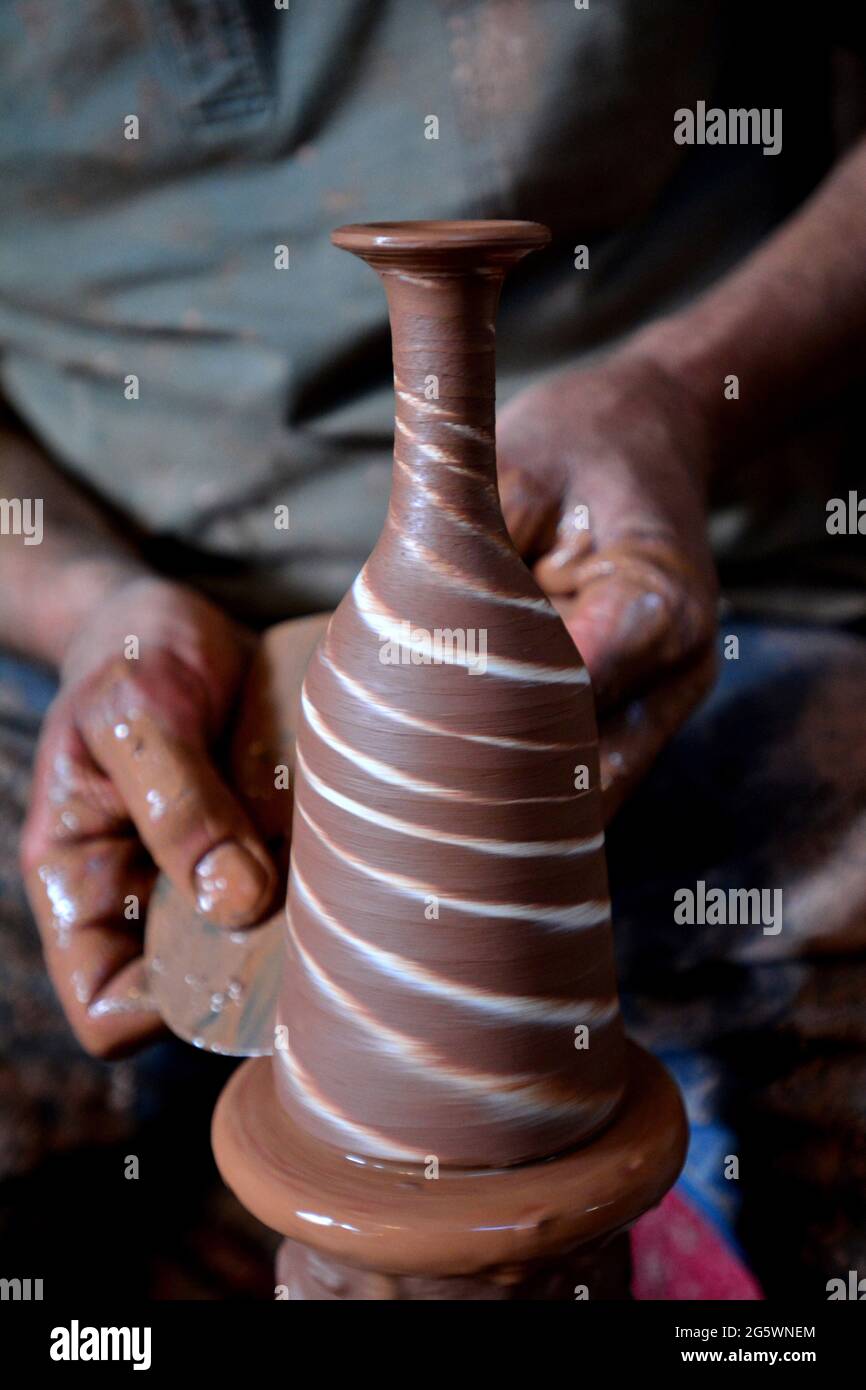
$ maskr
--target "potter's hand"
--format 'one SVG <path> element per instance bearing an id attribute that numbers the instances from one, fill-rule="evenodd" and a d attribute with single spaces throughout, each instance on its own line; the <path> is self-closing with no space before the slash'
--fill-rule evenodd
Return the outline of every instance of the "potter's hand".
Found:
<path id="1" fill-rule="evenodd" d="M 276 891 L 276 872 L 248 815 L 218 774 L 210 751 L 223 733 L 255 640 L 201 597 L 183 587 L 140 577 L 126 584 L 87 617 L 64 652 L 60 691 L 47 715 L 38 750 L 30 807 L 22 838 L 21 856 L 27 891 L 42 934 L 48 967 L 70 1023 L 83 1044 L 96 1055 L 118 1054 L 142 1043 L 158 1032 L 160 1021 L 143 988 L 142 926 L 156 865 L 167 874 L 183 897 L 226 928 L 250 925 L 266 914 Z"/>
<path id="2" fill-rule="evenodd" d="M 567 373 L 518 395 L 501 414 L 497 426 L 500 486 L 508 528 L 539 583 L 556 605 L 591 673 L 600 721 L 602 786 L 609 818 L 713 682 L 716 582 L 709 548 L 703 495 L 710 454 L 708 433 L 697 405 L 653 362 L 622 357 L 595 368 Z"/>

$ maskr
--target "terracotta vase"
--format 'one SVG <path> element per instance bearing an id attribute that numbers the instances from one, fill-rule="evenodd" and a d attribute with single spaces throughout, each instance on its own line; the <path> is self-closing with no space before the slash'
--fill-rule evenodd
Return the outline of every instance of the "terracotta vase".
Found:
<path id="1" fill-rule="evenodd" d="M 367 261 L 383 279 L 391 317 L 396 413 L 393 490 L 383 534 L 308 665 L 298 729 L 286 950 L 271 1076 L 251 1062 L 231 1082 L 215 1120 L 215 1150 L 226 1179 L 254 1211 L 289 1237 L 280 1260 L 295 1298 L 569 1298 L 579 1271 L 593 1264 L 600 1290 L 623 1263 L 611 1240 L 671 1183 L 683 1156 L 684 1126 L 676 1090 L 660 1066 L 625 1042 L 617 1002 L 602 826 L 595 719 L 587 671 L 558 616 L 515 551 L 505 528 L 496 485 L 494 323 L 502 282 L 509 268 L 550 239 L 546 229 L 530 222 L 387 224 L 341 228 L 332 240 Z"/>
<path id="2" fill-rule="evenodd" d="M 383 533 L 308 666 L 297 745 L 287 959 L 279 1020 L 286 1029 L 276 1060 L 279 1096 L 300 1125 L 334 1145 L 381 1157 L 473 1165 L 509 1164 L 560 1151 L 584 1139 L 612 1117 L 624 1087 L 624 1053 L 613 966 L 593 706 L 588 674 L 560 619 L 517 554 L 506 531 L 496 485 L 494 319 L 505 273 L 550 236 L 537 224 L 504 222 L 346 227 L 332 239 L 376 268 L 387 293 L 392 330 L 396 424 L 392 496 Z"/>

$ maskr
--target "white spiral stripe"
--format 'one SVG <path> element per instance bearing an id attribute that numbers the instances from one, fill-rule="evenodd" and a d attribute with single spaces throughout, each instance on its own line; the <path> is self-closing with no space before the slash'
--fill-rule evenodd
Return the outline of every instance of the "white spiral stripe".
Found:
<path id="1" fill-rule="evenodd" d="M 401 819 L 365 806 L 328 785 L 311 770 L 298 747 L 296 754 L 297 766 L 303 771 L 307 784 L 320 796 L 353 817 L 405 836 L 457 847 L 472 852 L 519 858 L 571 857 L 595 852 L 604 845 L 603 835 L 599 833 L 593 836 L 551 841 L 512 841 L 493 839 L 483 839 L 455 834 Z"/>
<path id="2" fill-rule="evenodd" d="M 460 898 L 442 892 L 439 886 L 373 867 L 340 847 L 303 805 L 297 795 L 300 787 L 296 789 L 295 809 L 329 853 L 352 869 L 404 896 L 424 902 L 433 895 L 442 908 L 469 915 L 510 920 L 525 921 L 554 930 L 582 931 L 608 923 L 610 915 L 610 900 L 589 900 L 574 904 L 553 907 L 539 904 L 515 904 Z"/>
<path id="3" fill-rule="evenodd" d="M 427 278 L 400 271 L 384 269 L 383 274 L 391 275 L 402 282 L 416 285 L 425 288 L 438 288 L 441 282 L 441 277 L 434 277 Z"/>
<path id="4" fill-rule="evenodd" d="M 328 652 L 320 648 L 319 657 L 345 689 L 359 702 L 388 718 L 407 727 L 448 738 L 454 738 L 490 746 L 535 752 L 571 752 L 588 747 L 586 743 L 539 742 L 507 738 L 503 736 L 476 734 L 456 730 L 409 714 L 385 703 L 371 692 L 369 688 L 350 676 L 338 666 Z"/>
<path id="5" fill-rule="evenodd" d="M 398 398 L 418 411 L 431 414 L 443 420 L 450 415 L 450 412 L 428 400 L 418 396 L 408 391 L 403 383 L 394 376 L 395 394 Z"/>
<path id="6" fill-rule="evenodd" d="M 489 546 L 513 562 L 516 554 L 511 543 L 498 535 L 487 526 L 477 526 L 420 477 L 410 464 L 400 458 L 395 451 L 394 458 L 395 465 L 410 479 L 414 492 L 422 494 L 438 514 L 445 517 L 461 530 L 473 536 L 478 542 Z M 457 465 L 444 465 L 451 468 Z"/>
<path id="7" fill-rule="evenodd" d="M 377 599 L 368 585 L 364 569 L 355 580 L 351 591 L 356 610 L 363 621 L 380 639 L 390 641 L 402 649 L 428 655 L 429 641 L 425 634 L 413 640 L 411 620 L 400 618 Z M 486 672 L 498 677 L 536 684 L 560 684 L 586 686 L 590 683 L 586 666 L 554 667 L 493 656 L 485 654 Z M 441 654 L 437 659 L 444 664 L 468 668 L 477 662 L 477 658 L 450 648 L 443 644 Z"/>
<path id="8" fill-rule="evenodd" d="M 499 508 L 499 494 L 496 484 L 490 479 L 476 469 L 471 469 L 455 463 L 442 463 L 440 467 L 447 471 L 471 482 L 480 491 L 486 494 L 491 505 Z M 396 461 L 402 470 L 407 470 L 412 466 L 397 457 Z M 488 532 L 488 541 L 494 540 L 501 549 L 502 543 Z"/>
<path id="9" fill-rule="evenodd" d="M 435 445 L 423 443 L 398 416 L 395 420 L 396 429 L 412 442 L 414 447 L 433 461 L 454 466 L 459 466 L 458 458 Z"/>
<path id="10" fill-rule="evenodd" d="M 456 464 L 444 464 L 443 467 L 449 472 L 471 481 L 482 491 L 486 493 L 491 504 L 499 505 L 499 496 L 496 484 L 476 471 Z"/>
<path id="11" fill-rule="evenodd" d="M 494 436 L 492 432 L 482 428 L 473 426 L 457 421 L 446 420 L 442 422 L 445 427 L 477 443 L 491 447 L 494 443 Z"/>
<path id="12" fill-rule="evenodd" d="M 309 909 L 331 934 L 354 951 L 368 958 L 384 973 L 405 985 L 449 1002 L 517 1020 L 541 1024 L 572 1027 L 577 1023 L 605 1025 L 618 1016 L 618 1007 L 616 999 L 603 1003 L 593 1000 L 557 1001 L 501 994 L 448 980 L 430 970 L 395 953 L 376 946 L 359 936 L 333 917 L 296 868 L 292 877 L 296 888 Z"/>
<path id="13" fill-rule="evenodd" d="M 398 526 L 394 518 L 389 515 L 387 521 L 399 538 L 399 543 L 425 564 L 440 580 L 457 589 L 465 596 L 501 605 L 533 611 L 559 623 L 559 618 L 549 601 L 543 597 L 535 598 L 522 595 L 507 594 L 487 586 L 480 586 L 477 578 L 449 562 L 444 561 L 431 549 L 407 534 Z"/>
<path id="14" fill-rule="evenodd" d="M 395 1145 L 377 1130 L 366 1128 L 348 1119 L 342 1111 L 325 1099 L 313 1083 L 309 1075 L 287 1045 L 282 1045 L 274 1054 L 303 1105 L 315 1113 L 357 1145 L 361 1152 L 374 1152 L 381 1157 L 400 1161 L 423 1162 L 426 1156 L 421 1150 L 415 1150 Z"/>
<path id="15" fill-rule="evenodd" d="M 593 1100 L 581 1100 L 576 1093 L 561 1101 L 549 1097 L 550 1084 L 538 1081 L 532 1074 L 512 1074 L 471 1071 L 447 1060 L 431 1046 L 386 1025 L 372 1015 L 350 994 L 335 982 L 298 938 L 290 923 L 289 932 L 299 958 L 310 979 L 358 1026 L 371 1038 L 379 1050 L 433 1083 L 472 1093 L 480 1105 L 514 1114 L 524 1114 L 536 1117 L 568 1116 L 593 1104 Z"/>
<path id="16" fill-rule="evenodd" d="M 395 376 L 395 395 L 414 410 L 421 413 L 434 415 L 443 426 L 479 444 L 490 447 L 494 442 L 494 433 L 484 427 L 474 426 L 449 418 L 452 412 L 436 405 L 431 401 L 409 392 Z"/>
<path id="17" fill-rule="evenodd" d="M 406 792 L 478 806 L 501 806 L 560 803 L 575 801 L 587 792 L 573 792 L 567 795 L 517 798 L 492 798 L 475 796 L 468 792 L 417 779 L 391 765 L 366 755 L 347 743 L 336 734 L 310 699 L 304 682 L 301 693 L 301 705 L 309 725 L 321 741 L 376 780 L 397 787 Z"/>

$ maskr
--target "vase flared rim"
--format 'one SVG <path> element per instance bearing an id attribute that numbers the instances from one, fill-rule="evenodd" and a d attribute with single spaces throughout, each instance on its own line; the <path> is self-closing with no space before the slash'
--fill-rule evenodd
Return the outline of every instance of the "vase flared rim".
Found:
<path id="1" fill-rule="evenodd" d="M 515 220 L 419 220 L 350 224 L 339 227 L 331 233 L 331 240 L 338 247 L 370 258 L 444 254 L 466 252 L 482 255 L 486 251 L 517 257 L 547 245 L 551 238 L 550 230 L 537 222 Z"/>

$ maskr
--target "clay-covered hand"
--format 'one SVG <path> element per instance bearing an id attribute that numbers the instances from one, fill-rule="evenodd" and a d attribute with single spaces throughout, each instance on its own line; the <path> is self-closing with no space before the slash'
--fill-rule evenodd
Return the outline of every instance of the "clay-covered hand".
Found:
<path id="1" fill-rule="evenodd" d="M 141 956 L 145 909 L 157 868 L 165 872 L 185 898 L 227 929 L 251 925 L 267 913 L 277 890 L 277 873 L 251 817 L 217 770 L 214 751 L 223 734 L 257 640 L 205 600 L 182 586 L 140 577 L 121 588 L 84 621 L 65 654 L 59 691 L 42 730 L 21 854 L 26 887 L 42 935 L 48 968 L 70 1023 L 85 1048 L 98 1055 L 117 1055 L 149 1040 L 162 1026 L 155 1008 L 148 1002 Z"/>
<path id="2" fill-rule="evenodd" d="M 717 584 L 708 539 L 704 492 L 712 461 L 712 443 L 700 408 L 653 360 L 622 354 L 594 368 L 570 371 L 522 392 L 507 405 L 497 422 L 500 487 L 506 521 L 516 545 L 557 607 L 589 669 L 599 711 L 602 779 L 606 813 L 609 819 L 714 680 Z"/>

